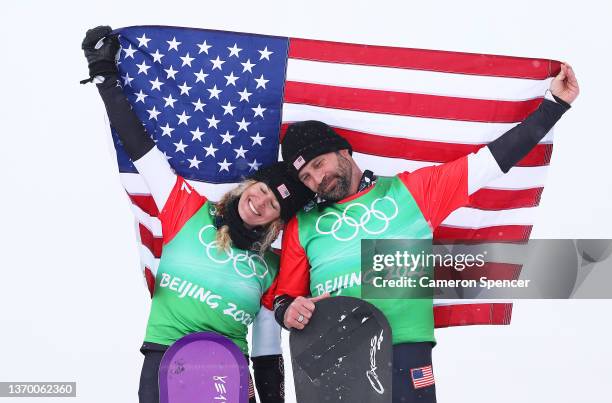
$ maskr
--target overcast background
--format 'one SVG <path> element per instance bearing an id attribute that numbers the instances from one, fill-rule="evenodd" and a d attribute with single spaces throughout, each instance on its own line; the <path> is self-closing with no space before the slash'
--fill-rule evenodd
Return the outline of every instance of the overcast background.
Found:
<path id="1" fill-rule="evenodd" d="M 4 2 L 0 16 L 0 136 L 5 142 L 0 157 L 2 194 L 0 198 L 2 267 L 0 271 L 0 381 L 77 381 L 78 398 L 44 400 L 92 403 L 135 402 L 142 357 L 139 353 L 150 303 L 139 269 L 132 217 L 108 145 L 103 106 L 94 87 L 77 84 L 88 72 L 79 46 L 86 29 L 96 25 L 174 25 L 373 44 L 548 58 L 571 62 L 581 84 L 581 96 L 557 126 L 552 166 L 532 237 L 551 238 L 612 237 L 611 134 L 607 125 L 610 114 L 611 3 L 602 1 L 437 1 L 433 2 L 379 1 L 226 2 L 180 1 L 32 2 Z M 437 332 L 438 345 L 433 352 L 439 402 L 611 402 L 609 382 L 612 375 L 612 327 L 609 322 L 612 301 L 521 301 L 515 304 L 512 326 L 443 329 Z M 287 402 L 294 402 L 292 377 L 287 364 Z"/>

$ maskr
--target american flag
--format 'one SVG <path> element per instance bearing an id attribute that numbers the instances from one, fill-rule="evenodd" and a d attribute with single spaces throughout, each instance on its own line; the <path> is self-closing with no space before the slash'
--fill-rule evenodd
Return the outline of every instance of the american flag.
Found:
<path id="1" fill-rule="evenodd" d="M 431 364 L 427 366 L 418 368 L 414 368 L 410 370 L 412 379 L 413 385 L 415 389 L 423 388 L 435 384 L 434 377 Z"/>
<path id="2" fill-rule="evenodd" d="M 137 26 L 118 30 L 122 47 L 119 60 L 120 82 L 134 109 L 177 173 L 188 179 L 196 189 L 211 200 L 216 200 L 245 175 L 277 159 L 280 140 L 287 125 L 292 122 L 312 119 L 325 121 L 352 143 L 357 164 L 380 175 L 390 175 L 452 160 L 479 149 L 521 121 L 540 105 L 551 78 L 560 70 L 559 62 L 550 60 L 352 44 L 175 27 Z M 438 242 L 451 242 L 456 239 L 493 242 L 528 241 L 544 184 L 552 149 L 552 131 L 534 150 L 506 175 L 473 195 L 469 206 L 457 210 L 446 219 L 433 235 Z M 131 200 L 138 227 L 142 267 L 151 292 L 161 251 L 161 227 L 156 217 L 158 212 L 146 187 L 114 136 L 122 182 Z M 436 327 L 475 324 L 506 324 L 510 322 L 512 304 L 464 300 L 446 301 L 435 304 Z"/>

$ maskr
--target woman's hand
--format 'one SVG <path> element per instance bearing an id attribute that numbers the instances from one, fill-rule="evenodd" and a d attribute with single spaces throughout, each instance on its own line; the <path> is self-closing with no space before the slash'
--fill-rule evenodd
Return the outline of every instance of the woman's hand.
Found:
<path id="1" fill-rule="evenodd" d="M 117 74 L 116 55 L 120 47 L 117 36 L 112 34 L 112 28 L 109 26 L 98 26 L 98 27 L 88 30 L 82 43 L 82 48 L 88 62 L 89 72 L 89 79 L 81 82 L 84 83 L 92 81 L 95 76 L 108 76 Z"/>

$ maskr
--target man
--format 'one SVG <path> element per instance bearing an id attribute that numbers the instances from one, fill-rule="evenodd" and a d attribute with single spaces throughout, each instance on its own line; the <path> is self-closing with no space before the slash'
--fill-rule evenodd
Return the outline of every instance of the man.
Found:
<path id="1" fill-rule="evenodd" d="M 281 265 L 276 292 L 275 319 L 286 328 L 304 329 L 315 310 L 315 302 L 332 294 L 361 297 L 360 258 L 360 242 L 361 238 L 390 239 L 432 239 L 435 228 L 453 211 L 468 204 L 469 195 L 505 173 L 525 156 L 548 132 L 578 96 L 579 88 L 574 72 L 568 64 L 562 64 L 560 73 L 552 80 L 550 89 L 539 108 L 522 122 L 476 153 L 445 164 L 402 173 L 390 178 L 377 177 L 369 171 L 362 172 L 353 159 L 351 145 L 324 123 L 315 121 L 298 122 L 289 126 L 282 146 L 282 155 L 295 175 L 324 202 L 317 208 L 299 212 L 287 225 L 283 238 Z M 424 386 L 414 382 L 415 371 L 425 368 L 431 369 L 431 353 L 435 340 L 434 336 L 433 305 L 431 299 L 377 299 L 370 301 L 386 315 L 393 332 L 393 400 L 405 402 L 435 402 L 435 384 Z M 384 230 L 371 231 L 365 224 L 364 214 L 385 220 Z"/>

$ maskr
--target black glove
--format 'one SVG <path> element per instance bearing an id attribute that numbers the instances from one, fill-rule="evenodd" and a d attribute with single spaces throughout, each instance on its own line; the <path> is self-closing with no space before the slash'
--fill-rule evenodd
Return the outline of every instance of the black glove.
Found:
<path id="1" fill-rule="evenodd" d="M 107 26 L 98 26 L 98 27 L 88 30 L 82 44 L 85 56 L 88 62 L 89 72 L 89 78 L 81 81 L 81 85 L 92 81 L 95 76 L 109 76 L 117 74 L 117 68 L 115 58 L 120 46 L 117 35 L 110 35 L 112 31 L 111 27 Z M 96 44 L 103 38 L 105 39 L 100 47 L 96 50 Z"/>

